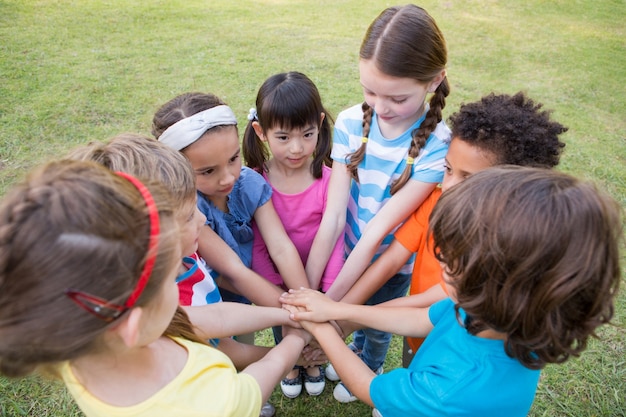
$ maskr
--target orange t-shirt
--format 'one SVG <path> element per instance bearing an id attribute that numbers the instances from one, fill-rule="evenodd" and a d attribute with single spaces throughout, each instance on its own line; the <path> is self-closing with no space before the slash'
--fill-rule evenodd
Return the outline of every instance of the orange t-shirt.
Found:
<path id="1" fill-rule="evenodd" d="M 411 295 L 424 292 L 433 286 L 442 283 L 442 271 L 439 262 L 435 257 L 433 253 L 433 243 L 432 238 L 428 238 L 429 217 L 442 192 L 440 188 L 436 188 L 419 207 L 404 223 L 394 234 L 395 239 L 410 251 L 416 253 L 416 257 L 413 270 L 410 291 Z M 407 341 L 413 352 L 416 352 L 424 339 L 418 338 L 407 338 Z"/>

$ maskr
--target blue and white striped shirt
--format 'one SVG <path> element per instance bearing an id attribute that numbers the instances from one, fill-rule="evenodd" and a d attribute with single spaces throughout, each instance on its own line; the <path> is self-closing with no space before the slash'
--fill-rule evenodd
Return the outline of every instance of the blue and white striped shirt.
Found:
<path id="1" fill-rule="evenodd" d="M 391 185 L 404 171 L 412 138 L 411 132 L 420 126 L 428 109 L 427 105 L 424 114 L 410 128 L 397 138 L 387 139 L 382 136 L 375 113 L 373 115 L 365 156 L 358 168 L 359 182 L 352 181 L 346 221 L 345 238 L 347 255 L 349 254 L 356 244 L 367 224 L 391 197 Z M 447 152 L 451 132 L 442 120 L 430 136 L 414 162 L 411 180 L 432 183 L 442 182 L 444 169 L 444 159 Z M 355 151 L 361 146 L 363 114 L 360 103 L 341 112 L 335 124 L 332 153 L 332 159 L 342 163 L 348 163 L 347 155 Z M 389 244 L 393 238 L 394 229 L 385 238 L 376 253 L 376 258 Z M 413 256 L 400 272 L 410 274 L 412 269 Z"/>

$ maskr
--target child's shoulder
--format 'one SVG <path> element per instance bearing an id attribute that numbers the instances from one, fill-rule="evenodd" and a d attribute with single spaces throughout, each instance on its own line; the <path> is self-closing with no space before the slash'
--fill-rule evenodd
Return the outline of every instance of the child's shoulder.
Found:
<path id="1" fill-rule="evenodd" d="M 249 192 L 253 190 L 263 189 L 265 187 L 270 187 L 264 177 L 253 169 L 246 167 L 242 167 L 241 169 L 239 178 L 236 182 L 234 192 L 238 189 L 245 193 Z"/>
<path id="2" fill-rule="evenodd" d="M 356 119 L 360 121 L 363 119 L 363 115 L 362 104 L 356 104 L 340 112 L 336 120 L 345 120 Z"/>
<path id="3" fill-rule="evenodd" d="M 447 144 L 451 141 L 451 130 L 447 125 L 444 120 L 441 120 L 437 125 L 433 132 L 431 134 L 438 138 L 443 142 Z"/>

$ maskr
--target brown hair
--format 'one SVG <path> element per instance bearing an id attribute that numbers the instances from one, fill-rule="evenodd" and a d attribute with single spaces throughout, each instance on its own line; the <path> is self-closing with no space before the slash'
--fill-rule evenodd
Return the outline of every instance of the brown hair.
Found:
<path id="1" fill-rule="evenodd" d="M 10 376 L 23 376 L 39 366 L 72 359 L 98 348 L 102 335 L 111 324 L 83 310 L 64 294 L 69 289 L 76 289 L 121 305 L 135 287 L 146 260 L 150 225 L 146 203 L 137 188 L 128 181 L 95 163 L 65 160 L 47 164 L 33 171 L 24 182 L 14 187 L 4 198 L 0 206 L 0 373 Z M 165 279 L 172 279 L 172 269 L 181 258 L 177 225 L 170 197 L 164 188 L 158 184 L 143 181 L 155 200 L 160 220 L 160 233 L 155 265 L 149 280 L 136 305 L 146 305 L 155 297 Z"/>
<path id="2" fill-rule="evenodd" d="M 485 329 L 492 329 L 504 334 L 506 352 L 529 369 L 540 369 L 548 363 L 562 363 L 572 356 L 577 356 L 585 349 L 589 336 L 595 336 L 595 329 L 613 318 L 614 300 L 620 282 L 619 247 L 622 236 L 621 209 L 615 201 L 592 184 L 552 170 L 513 166 L 502 166 L 481 171 L 443 194 L 431 215 L 430 224 L 435 243 L 435 253 L 439 260 L 445 263 L 450 285 L 456 289 L 457 306 L 467 313 L 466 326 L 469 333 L 476 334 Z"/>
<path id="3" fill-rule="evenodd" d="M 318 90 L 314 83 L 304 74 L 297 72 L 287 72 L 273 75 L 267 79 L 259 89 L 256 100 L 257 120 L 264 132 L 275 127 L 280 127 L 285 129 L 302 128 L 312 125 L 319 127 L 319 134 L 311 168 L 311 173 L 314 178 L 321 178 L 323 165 L 331 166 L 330 154 L 332 145 L 332 118 L 324 107 Z M 243 136 L 242 151 L 247 166 L 261 173 L 267 160 L 269 160 L 269 152 L 266 146 L 257 135 L 252 125 L 254 119 L 249 121 Z M 327 115 L 320 125 L 321 112 Z"/>
<path id="4" fill-rule="evenodd" d="M 484 151 L 495 157 L 494 165 L 505 164 L 551 168 L 558 165 L 565 143 L 559 140 L 559 135 L 567 131 L 567 127 L 550 119 L 551 112 L 543 109 L 543 104 L 534 102 L 521 91 L 513 95 L 492 93 L 483 97 L 479 101 L 461 105 L 459 111 L 450 116 L 449 120 L 453 139 L 458 139 Z"/>
<path id="5" fill-rule="evenodd" d="M 124 172 L 140 178 L 147 178 L 162 183 L 170 193 L 175 202 L 179 203 L 191 201 L 195 202 L 196 196 L 195 174 L 189 162 L 183 154 L 151 138 L 136 134 L 128 133 L 123 133 L 112 138 L 105 143 L 95 142 L 76 148 L 68 154 L 69 159 L 97 162 L 111 170 Z"/>
<path id="6" fill-rule="evenodd" d="M 433 18 L 424 9 L 412 4 L 402 6 L 391 7 L 385 10 L 372 22 L 367 31 L 360 50 L 360 60 L 374 60 L 378 69 L 389 76 L 413 79 L 422 84 L 428 83 L 444 70 L 447 63 L 447 51 L 445 39 Z M 425 145 L 428 138 L 442 119 L 442 110 L 445 106 L 450 89 L 447 77 L 442 80 L 429 101 L 430 107 L 421 125 L 412 132 L 412 140 L 408 156 L 416 159 L 419 152 Z M 347 166 L 354 178 L 358 181 L 358 166 L 365 156 L 367 144 L 363 142 L 358 150 L 349 155 Z M 392 184 L 391 194 L 397 192 L 410 178 L 413 166 L 408 163 L 401 176 Z M 363 129 L 362 136 L 367 137 L 369 133 L 373 111 L 365 101 L 362 106 L 363 110 Z"/>
<path id="7" fill-rule="evenodd" d="M 188 92 L 175 97 L 163 105 L 158 109 L 153 117 L 152 127 L 151 132 L 157 140 L 165 130 L 177 122 L 202 111 L 207 110 L 220 105 L 225 105 L 227 104 L 214 94 L 197 92 Z M 222 129 L 228 127 L 232 127 L 232 125 L 219 125 L 211 129 Z"/>

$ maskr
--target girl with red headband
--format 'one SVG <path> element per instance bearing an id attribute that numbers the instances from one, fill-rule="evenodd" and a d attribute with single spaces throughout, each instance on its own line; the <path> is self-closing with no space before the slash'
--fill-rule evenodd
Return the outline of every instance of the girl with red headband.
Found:
<path id="1" fill-rule="evenodd" d="M 238 373 L 229 358 L 202 341 L 214 336 L 193 328 L 179 304 L 176 280 L 180 266 L 181 252 L 175 206 L 166 190 L 158 184 L 144 184 L 131 175 L 113 172 L 95 163 L 66 160 L 47 164 L 33 171 L 26 180 L 7 194 L 0 205 L 0 368 L 0 374 L 15 377 L 48 370 L 62 379 L 86 416 L 138 416 L 207 415 L 258 416 L 263 402 L 268 398 L 277 382 L 291 369 L 309 338 L 302 330 L 290 330 L 283 342 L 264 357 Z"/>

